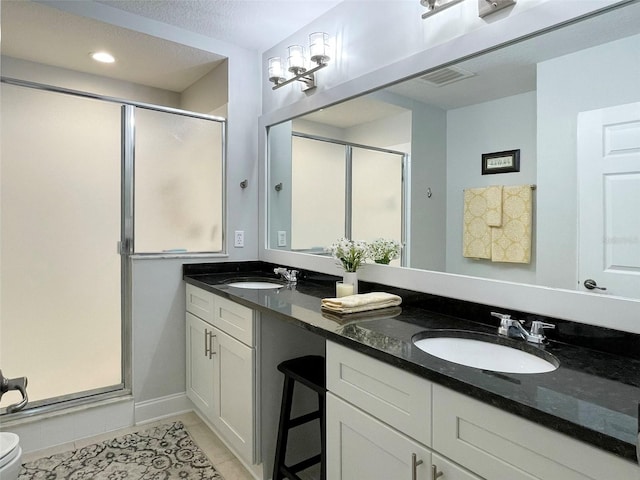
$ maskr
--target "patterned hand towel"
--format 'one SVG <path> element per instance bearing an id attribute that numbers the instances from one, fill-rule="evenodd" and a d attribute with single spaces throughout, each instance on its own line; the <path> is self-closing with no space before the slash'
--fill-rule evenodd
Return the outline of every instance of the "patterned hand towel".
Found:
<path id="1" fill-rule="evenodd" d="M 490 186 L 488 187 L 464 189 L 463 237 L 463 256 L 469 258 L 478 258 L 491 259 L 491 227 L 498 227 L 502 225 L 503 186 Z"/>
<path id="2" fill-rule="evenodd" d="M 491 228 L 491 261 L 496 262 L 521 263 L 530 263 L 531 257 L 532 215 L 533 202 L 531 185 L 521 185 L 519 186 L 507 186 L 503 187 L 502 226 Z"/>

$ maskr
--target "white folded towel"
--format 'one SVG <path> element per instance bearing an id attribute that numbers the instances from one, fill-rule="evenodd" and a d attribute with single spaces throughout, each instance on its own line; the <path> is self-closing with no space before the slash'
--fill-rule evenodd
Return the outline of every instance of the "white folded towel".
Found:
<path id="1" fill-rule="evenodd" d="M 383 308 L 400 305 L 402 301 L 401 297 L 396 295 L 383 292 L 373 292 L 365 294 L 359 294 L 336 298 L 328 298 L 322 299 L 321 308 L 340 313 L 352 313 L 378 309 Z"/>

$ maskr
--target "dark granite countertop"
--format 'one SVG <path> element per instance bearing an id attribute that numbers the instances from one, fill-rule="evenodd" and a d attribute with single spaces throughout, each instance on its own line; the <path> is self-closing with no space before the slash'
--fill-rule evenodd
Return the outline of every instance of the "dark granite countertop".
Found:
<path id="1" fill-rule="evenodd" d="M 305 271 L 297 285 L 276 290 L 256 290 L 235 288 L 225 284 L 230 278 L 268 276 L 272 266 L 258 262 L 243 262 L 224 267 L 219 264 L 184 265 L 184 278 L 186 282 L 297 325 L 322 336 L 447 387 L 635 462 L 636 458 L 636 437 L 640 427 L 638 417 L 640 398 L 640 336 L 597 327 L 586 327 L 581 324 L 497 309 L 504 313 L 512 313 L 515 318 L 543 319 L 557 325 L 558 329 L 549 332 L 549 342 L 540 348 L 559 359 L 560 367 L 552 372 L 537 374 L 498 373 L 465 366 L 439 359 L 420 350 L 412 342 L 412 336 L 426 331 L 437 334 L 437 330 L 483 332 L 492 335 L 496 343 L 504 343 L 526 350 L 538 348 L 521 341 L 497 337 L 497 321 L 488 314 L 490 307 L 456 301 L 417 292 L 361 283 L 360 291 L 385 291 L 398 294 L 404 299 L 401 307 L 383 311 L 340 316 L 320 311 L 321 299 L 335 296 L 335 277 Z"/>

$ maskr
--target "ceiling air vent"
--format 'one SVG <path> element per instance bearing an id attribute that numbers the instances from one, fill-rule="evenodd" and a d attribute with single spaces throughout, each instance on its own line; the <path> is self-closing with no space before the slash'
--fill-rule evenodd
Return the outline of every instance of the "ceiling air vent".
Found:
<path id="1" fill-rule="evenodd" d="M 432 86 L 439 87 L 446 85 L 474 76 L 475 74 L 457 67 L 446 67 L 427 74 L 419 78 Z"/>

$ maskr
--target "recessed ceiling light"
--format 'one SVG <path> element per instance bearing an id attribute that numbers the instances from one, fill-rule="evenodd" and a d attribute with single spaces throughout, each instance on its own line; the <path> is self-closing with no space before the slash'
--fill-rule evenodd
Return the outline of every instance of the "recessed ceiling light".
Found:
<path id="1" fill-rule="evenodd" d="M 115 58 L 110 54 L 106 52 L 96 52 L 90 54 L 93 59 L 99 62 L 106 63 L 113 63 L 115 62 Z"/>

